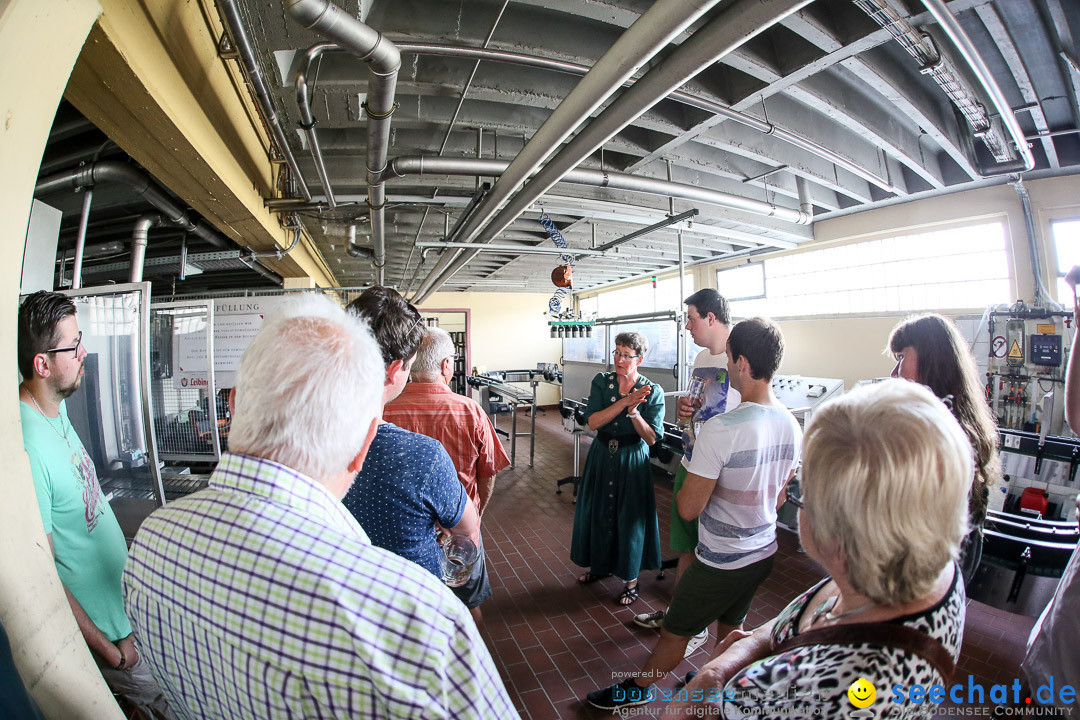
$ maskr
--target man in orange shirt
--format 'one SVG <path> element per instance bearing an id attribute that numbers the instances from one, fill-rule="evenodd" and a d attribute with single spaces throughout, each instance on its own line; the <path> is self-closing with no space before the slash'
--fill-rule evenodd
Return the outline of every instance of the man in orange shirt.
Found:
<path id="1" fill-rule="evenodd" d="M 430 328 L 422 342 L 412 367 L 410 381 L 399 396 L 385 406 L 384 418 L 400 427 L 439 440 L 447 451 L 468 494 L 482 515 L 492 495 L 496 474 L 511 464 L 487 416 L 474 400 L 451 391 L 448 384 L 453 374 L 455 348 L 448 333 L 438 328 Z"/>

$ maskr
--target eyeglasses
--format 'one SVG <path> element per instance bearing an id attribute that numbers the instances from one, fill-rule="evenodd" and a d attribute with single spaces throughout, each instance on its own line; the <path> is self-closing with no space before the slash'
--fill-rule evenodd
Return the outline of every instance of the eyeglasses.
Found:
<path id="1" fill-rule="evenodd" d="M 76 342 L 74 345 L 66 347 L 61 347 L 49 349 L 42 352 L 52 354 L 54 353 L 67 352 L 71 351 L 77 353 L 81 345 L 83 334 L 81 330 L 77 337 Z"/>
<path id="2" fill-rule="evenodd" d="M 621 359 L 629 361 L 640 357 L 640 355 L 630 355 L 621 353 L 617 350 L 612 353 L 614 359 Z"/>

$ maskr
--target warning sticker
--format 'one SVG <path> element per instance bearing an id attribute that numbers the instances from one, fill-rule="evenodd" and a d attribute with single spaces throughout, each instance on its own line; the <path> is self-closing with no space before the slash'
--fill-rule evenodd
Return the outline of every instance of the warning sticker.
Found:
<path id="1" fill-rule="evenodd" d="M 997 336 L 993 338 L 991 347 L 993 356 L 998 359 L 1004 358 L 1007 350 L 1007 342 L 1005 336 Z"/>
<path id="2" fill-rule="evenodd" d="M 1024 357 L 1023 349 L 1022 349 L 1017 340 L 1014 339 L 1009 349 L 1007 357 L 1010 360 L 1016 360 L 1023 361 Z"/>

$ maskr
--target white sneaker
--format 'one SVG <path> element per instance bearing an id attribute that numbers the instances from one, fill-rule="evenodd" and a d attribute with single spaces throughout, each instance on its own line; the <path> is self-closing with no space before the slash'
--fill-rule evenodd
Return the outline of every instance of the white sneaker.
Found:
<path id="1" fill-rule="evenodd" d="M 699 648 L 705 643 L 708 638 L 708 627 L 700 633 L 690 638 L 687 645 L 686 650 L 684 654 L 684 658 L 688 658 Z"/>

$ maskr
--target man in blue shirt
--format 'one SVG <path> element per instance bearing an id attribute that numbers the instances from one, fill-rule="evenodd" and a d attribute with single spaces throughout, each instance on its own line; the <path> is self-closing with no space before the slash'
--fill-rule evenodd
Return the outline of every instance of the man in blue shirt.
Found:
<path id="1" fill-rule="evenodd" d="M 438 441 L 385 421 L 380 416 L 377 433 L 364 464 L 343 502 L 360 523 L 374 544 L 415 562 L 441 578 L 439 534 L 440 528 L 469 537 L 480 548 L 478 511 L 459 480 L 451 458 Z M 394 290 L 373 286 L 348 305 L 348 309 L 368 321 L 381 350 L 386 369 L 383 394 L 383 405 L 401 393 L 409 377 L 411 366 L 426 330 L 419 312 Z M 481 552 L 468 583 L 451 589 L 466 604 L 479 626 L 481 619 L 479 605 L 492 594 L 484 567 L 485 558 Z"/>

